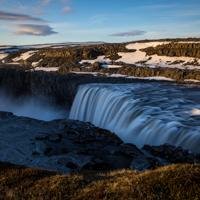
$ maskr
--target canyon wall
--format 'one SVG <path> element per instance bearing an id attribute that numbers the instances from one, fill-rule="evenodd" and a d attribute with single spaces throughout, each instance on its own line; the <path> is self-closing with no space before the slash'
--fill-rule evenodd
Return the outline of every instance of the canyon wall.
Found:
<path id="1" fill-rule="evenodd" d="M 24 96 L 39 96 L 44 97 L 42 96 L 48 97 L 50 101 L 59 105 L 71 104 L 77 91 L 78 86 L 82 84 L 89 83 L 124 83 L 137 82 L 140 80 L 128 80 L 124 78 L 115 78 L 99 77 L 95 77 L 91 75 L 85 75 L 67 74 L 63 75 L 53 72 L 49 73 L 40 71 L 36 72 L 26 71 L 14 69 L 10 69 L 0 68 L 0 87 L 9 95 L 17 97 Z"/>

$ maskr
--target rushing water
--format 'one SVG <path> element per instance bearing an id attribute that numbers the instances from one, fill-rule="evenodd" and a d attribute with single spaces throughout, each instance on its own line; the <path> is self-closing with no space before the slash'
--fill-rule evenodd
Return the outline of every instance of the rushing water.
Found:
<path id="1" fill-rule="evenodd" d="M 123 141 L 136 144 L 140 147 L 145 144 L 156 145 L 160 145 L 166 143 L 192 150 L 194 152 L 200 152 L 200 88 L 196 88 L 165 84 L 155 83 L 145 83 L 143 84 L 137 83 L 135 84 L 125 84 L 121 85 L 103 84 L 91 84 L 80 86 L 72 107 L 71 109 L 70 118 L 73 119 L 83 121 L 90 122 L 99 127 L 110 130 L 118 135 Z"/>

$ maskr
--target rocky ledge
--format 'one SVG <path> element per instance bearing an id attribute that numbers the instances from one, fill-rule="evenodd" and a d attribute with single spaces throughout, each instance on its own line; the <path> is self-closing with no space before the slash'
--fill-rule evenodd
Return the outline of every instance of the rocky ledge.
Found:
<path id="1" fill-rule="evenodd" d="M 157 167 L 174 163 L 200 163 L 200 155 L 195 155 L 183 149 L 168 145 L 164 145 L 156 147 L 146 145 L 141 149 L 131 144 L 126 144 L 114 134 L 108 131 L 96 127 L 89 123 L 85 123 L 77 121 L 67 120 L 56 120 L 49 122 L 40 121 L 28 118 L 14 116 L 12 113 L 0 112 L 0 135 L 1 141 L 0 160 L 4 162 L 10 162 L 15 164 L 41 168 L 63 172 L 76 172 L 92 170 L 99 171 L 128 168 L 141 171 L 147 169 L 153 169 Z"/>

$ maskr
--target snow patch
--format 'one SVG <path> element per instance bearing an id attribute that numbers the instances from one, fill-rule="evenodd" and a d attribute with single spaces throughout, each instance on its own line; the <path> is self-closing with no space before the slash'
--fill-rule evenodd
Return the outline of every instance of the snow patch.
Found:
<path id="1" fill-rule="evenodd" d="M 137 64 L 139 62 L 147 61 L 148 57 L 146 57 L 146 53 L 145 52 L 137 51 L 136 52 L 130 53 L 124 53 L 122 52 L 117 54 L 120 56 L 122 57 L 116 61 L 118 62 L 121 62 L 129 64 Z"/>
<path id="2" fill-rule="evenodd" d="M 117 77 L 115 78 L 122 77 L 126 77 L 124 78 L 128 77 L 126 75 L 118 74 L 112 74 L 108 76 L 111 77 Z"/>
<path id="3" fill-rule="evenodd" d="M 139 43 L 135 42 L 137 43 L 132 43 L 127 45 L 126 48 L 132 50 L 130 49 L 134 49 L 138 51 L 145 48 L 151 47 L 155 47 L 159 45 L 168 44 L 171 42 L 153 42 Z"/>
<path id="4" fill-rule="evenodd" d="M 33 70 L 31 71 L 44 71 L 49 72 L 53 71 L 57 71 L 60 69 L 57 67 L 48 67 L 50 68 L 42 67 L 37 67 Z"/>
<path id="5" fill-rule="evenodd" d="M 32 65 L 33 67 L 37 67 L 38 66 L 40 62 L 42 62 L 43 59 L 41 59 L 37 62 L 33 62 Z"/>
<path id="6" fill-rule="evenodd" d="M 14 62 L 17 62 L 21 60 L 26 60 L 36 53 L 38 51 L 28 51 L 26 52 L 21 54 L 20 56 L 13 59 Z"/>
<path id="7" fill-rule="evenodd" d="M 179 57 L 159 56 L 157 55 L 147 56 L 145 52 L 141 51 L 143 49 L 150 47 L 155 47 L 159 45 L 168 44 L 171 42 L 147 42 L 145 43 L 135 43 L 129 44 L 125 47 L 128 49 L 137 50 L 134 52 L 129 52 L 127 53 L 123 52 L 119 52 L 118 55 L 122 57 L 116 61 L 118 62 L 122 62 L 128 64 L 132 64 L 138 66 L 145 66 L 154 68 L 157 67 L 177 68 L 182 69 L 200 69 L 200 59 L 193 58 L 189 57 Z M 190 63 L 195 62 L 193 61 L 197 61 L 198 65 L 191 65 Z M 181 62 L 176 62 L 179 61 Z"/>
<path id="8" fill-rule="evenodd" d="M 111 60 L 110 59 L 105 57 L 106 56 L 98 56 L 96 59 L 92 60 L 81 60 L 83 61 L 79 62 L 81 64 L 86 63 L 95 64 L 93 63 L 97 62 L 101 63 L 106 64 L 104 63 L 109 64 L 111 63 Z"/>
<path id="9" fill-rule="evenodd" d="M 184 82 L 189 82 L 200 83 L 200 80 L 192 79 L 185 79 Z"/>
<path id="10" fill-rule="evenodd" d="M 115 65 L 103 64 L 102 67 L 105 68 L 115 68 L 113 69 L 117 68 L 121 68 L 123 66 L 119 65 Z"/>
<path id="11" fill-rule="evenodd" d="M 71 73 L 78 74 L 84 74 L 88 75 L 86 74 L 96 76 L 102 73 L 94 72 L 81 72 L 71 71 Z"/>
<path id="12" fill-rule="evenodd" d="M 140 79 L 145 80 L 151 80 L 166 81 L 176 81 L 173 79 L 162 76 L 157 76 L 143 77 L 128 76 L 126 78 Z"/>
<path id="13" fill-rule="evenodd" d="M 0 60 L 1 60 L 7 57 L 9 55 L 6 53 L 0 53 Z"/>

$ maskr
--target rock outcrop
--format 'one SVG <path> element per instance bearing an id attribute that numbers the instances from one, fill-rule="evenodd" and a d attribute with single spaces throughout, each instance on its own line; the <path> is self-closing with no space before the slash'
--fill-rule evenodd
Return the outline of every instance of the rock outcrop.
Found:
<path id="1" fill-rule="evenodd" d="M 0 112 L 0 135 L 2 144 L 2 148 L 0 152 L 1 161 L 12 162 L 12 163 L 58 171 L 63 172 L 76 172 L 88 170 L 100 171 L 118 169 L 130 169 L 142 171 L 148 169 L 153 169 L 157 167 L 174 163 L 189 163 L 191 164 L 200 162 L 200 156 L 191 153 L 185 150 L 167 145 L 156 147 L 146 146 L 141 149 L 132 144 L 126 144 L 113 133 L 96 127 L 89 123 L 85 123 L 77 121 L 67 120 L 56 120 L 49 122 L 45 122 L 23 117 L 18 117 L 11 114 L 13 113 Z M 4 145 L 9 142 L 9 145 Z"/>
<path id="2" fill-rule="evenodd" d="M 172 56 L 181 57 L 187 57 L 200 58 L 200 43 L 190 43 L 172 42 L 172 43 L 160 45 L 156 47 L 150 47 L 142 50 L 144 51 L 148 54 L 146 55 L 152 55 L 156 54 L 160 56 L 167 56 L 174 57 Z"/>

